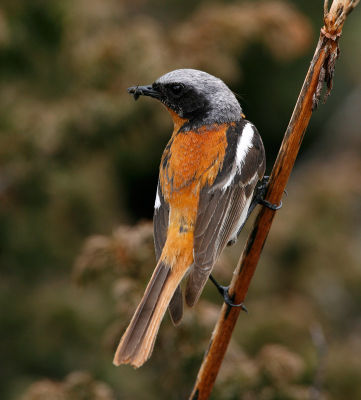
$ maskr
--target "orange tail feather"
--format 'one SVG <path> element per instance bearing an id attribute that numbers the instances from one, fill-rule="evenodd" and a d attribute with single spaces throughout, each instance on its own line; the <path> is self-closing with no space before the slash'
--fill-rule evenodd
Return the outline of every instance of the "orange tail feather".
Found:
<path id="1" fill-rule="evenodd" d="M 161 257 L 158 263 L 149 282 L 143 297 L 129 325 L 120 341 L 114 357 L 113 363 L 118 366 L 121 364 L 130 364 L 135 367 L 139 367 L 145 363 L 151 355 L 159 328 L 164 315 L 173 295 L 190 264 L 182 262 L 171 268 L 164 262 Z"/>

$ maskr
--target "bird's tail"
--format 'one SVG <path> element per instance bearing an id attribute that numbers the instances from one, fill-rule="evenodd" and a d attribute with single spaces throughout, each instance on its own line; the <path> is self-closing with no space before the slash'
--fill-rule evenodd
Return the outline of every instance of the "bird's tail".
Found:
<path id="1" fill-rule="evenodd" d="M 183 277 L 191 262 L 187 257 L 181 257 L 171 268 L 161 257 L 155 269 L 141 301 L 136 310 L 134 315 L 119 344 L 114 357 L 113 363 L 118 366 L 121 364 L 130 364 L 135 367 L 140 367 L 150 357 L 161 322 L 174 293 Z"/>

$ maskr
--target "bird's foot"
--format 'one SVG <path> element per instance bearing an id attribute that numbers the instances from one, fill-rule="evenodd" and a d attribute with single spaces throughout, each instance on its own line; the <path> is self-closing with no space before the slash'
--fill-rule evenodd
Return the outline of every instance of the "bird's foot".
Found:
<path id="1" fill-rule="evenodd" d="M 279 210 L 283 205 L 282 200 L 278 205 L 270 202 L 261 198 L 261 199 L 258 200 L 259 204 L 263 205 L 274 211 Z"/>
<path id="2" fill-rule="evenodd" d="M 266 194 L 269 180 L 269 176 L 264 176 L 256 188 L 256 193 L 255 197 L 258 203 L 267 207 L 274 211 L 278 210 L 283 207 L 282 206 L 282 202 L 281 200 L 279 204 L 274 204 L 264 199 L 264 198 Z M 287 192 L 285 191 L 285 192 L 287 196 Z"/>
<path id="3" fill-rule="evenodd" d="M 233 303 L 233 302 L 229 295 L 229 286 L 223 286 L 218 283 L 212 275 L 210 275 L 210 279 L 222 296 L 226 304 L 231 307 L 239 307 L 244 311 L 248 313 L 248 311 L 246 307 L 243 302 L 242 302 L 238 304 Z"/>

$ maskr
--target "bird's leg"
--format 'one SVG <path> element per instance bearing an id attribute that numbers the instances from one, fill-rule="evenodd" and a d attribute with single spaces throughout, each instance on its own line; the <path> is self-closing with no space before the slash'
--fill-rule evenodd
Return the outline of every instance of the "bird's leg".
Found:
<path id="1" fill-rule="evenodd" d="M 246 307 L 243 302 L 238 304 L 234 304 L 231 299 L 228 292 L 229 288 L 229 286 L 223 286 L 218 283 L 211 274 L 209 277 L 212 282 L 216 287 L 218 291 L 219 291 L 223 298 L 225 303 L 231 307 L 241 307 L 242 310 L 248 313 L 248 311 Z"/>

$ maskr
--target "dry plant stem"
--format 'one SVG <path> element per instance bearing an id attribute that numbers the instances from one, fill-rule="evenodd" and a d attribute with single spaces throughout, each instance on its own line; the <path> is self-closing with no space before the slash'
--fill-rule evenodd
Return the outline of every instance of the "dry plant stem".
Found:
<path id="1" fill-rule="evenodd" d="M 345 19 L 359 1 L 348 0 L 334 0 L 329 12 L 327 0 L 324 6 L 324 26 L 321 30 L 320 38 L 288 126 L 270 177 L 266 200 L 272 203 L 279 204 L 291 172 L 312 113 L 317 106 L 321 96 L 324 81 L 327 86 L 326 98 L 331 90 L 335 63 L 339 53 L 338 42 Z M 208 399 L 212 389 L 241 309 L 237 307 L 232 308 L 224 304 L 212 335 L 208 350 L 201 365 L 194 388 L 190 397 L 191 400 L 201 400 Z M 234 303 L 240 303 L 244 301 L 274 217 L 275 212 L 266 207 L 262 207 L 258 215 L 239 262 L 234 272 L 230 287 L 230 295 Z"/>

